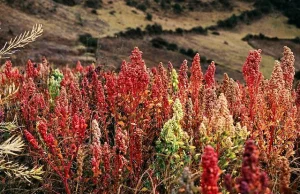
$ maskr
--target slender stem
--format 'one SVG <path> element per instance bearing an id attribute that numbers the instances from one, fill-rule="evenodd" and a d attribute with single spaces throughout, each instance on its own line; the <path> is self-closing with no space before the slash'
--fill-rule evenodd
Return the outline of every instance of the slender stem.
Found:
<path id="1" fill-rule="evenodd" d="M 63 182 L 64 184 L 65 190 L 67 194 L 71 194 L 71 193 L 68 183 L 67 178 L 64 178 Z"/>

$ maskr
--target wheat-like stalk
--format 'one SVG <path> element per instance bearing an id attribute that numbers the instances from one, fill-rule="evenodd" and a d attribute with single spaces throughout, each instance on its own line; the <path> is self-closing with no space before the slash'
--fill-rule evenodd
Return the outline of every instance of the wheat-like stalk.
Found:
<path id="1" fill-rule="evenodd" d="M 0 105 L 5 103 L 9 101 L 15 97 L 19 89 L 19 87 L 16 87 L 14 83 L 13 83 L 5 87 L 4 88 L 2 92 L 1 90 L 2 94 L 0 92 Z"/>
<path id="2" fill-rule="evenodd" d="M 22 151 L 24 146 L 24 143 L 21 136 L 15 137 L 17 136 L 12 136 L 3 143 L 0 146 L 0 157 L 4 155 L 4 154 L 17 155 L 17 153 Z"/>
<path id="3" fill-rule="evenodd" d="M 21 164 L 15 163 L 12 162 L 14 161 L 9 161 L 5 155 L 17 155 L 17 153 L 22 151 L 24 146 L 24 143 L 21 136 L 12 136 L 3 143 L 0 146 L 0 171 L 2 170 L 3 171 L 10 177 L 14 176 L 19 178 L 23 178 L 28 181 L 30 182 L 29 178 L 32 178 L 40 180 L 42 179 L 41 176 L 44 172 L 42 170 L 42 166 L 31 169 Z"/>
<path id="4" fill-rule="evenodd" d="M 1 122 L 0 125 L 0 132 L 10 132 L 14 131 L 19 127 L 13 122 Z"/>
<path id="5" fill-rule="evenodd" d="M 39 167 L 36 167 L 32 169 L 30 169 L 27 167 L 23 165 L 18 164 L 11 161 L 7 161 L 3 159 L 1 160 L 0 161 L 0 170 L 3 170 L 7 176 L 11 177 L 13 176 L 19 178 L 23 178 L 28 181 L 30 182 L 29 178 L 35 178 L 33 179 L 42 180 L 41 175 L 45 172 L 41 170 L 43 166 Z"/>
<path id="6" fill-rule="evenodd" d="M 26 45 L 36 40 L 36 38 L 42 35 L 43 29 L 41 24 L 38 24 L 34 25 L 31 31 L 26 31 L 23 33 L 13 38 L 8 42 L 5 43 L 5 44 L 0 51 L 0 59 L 5 55 L 9 55 L 15 53 L 17 48 L 22 48 Z"/>

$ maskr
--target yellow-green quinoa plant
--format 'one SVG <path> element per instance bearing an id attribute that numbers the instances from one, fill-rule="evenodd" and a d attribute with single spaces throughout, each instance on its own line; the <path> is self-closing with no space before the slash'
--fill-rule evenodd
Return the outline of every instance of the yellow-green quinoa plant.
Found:
<path id="1" fill-rule="evenodd" d="M 52 73 L 49 81 L 49 91 L 51 98 L 51 100 L 54 100 L 58 95 L 59 97 L 60 89 L 60 84 L 63 78 L 63 74 L 61 73 L 59 69 L 55 69 Z"/>
<path id="2" fill-rule="evenodd" d="M 172 183 L 181 173 L 183 169 L 190 161 L 190 148 L 189 137 L 187 133 L 181 128 L 180 122 L 184 115 L 183 109 L 179 99 L 176 99 L 173 105 L 173 117 L 165 123 L 161 131 L 159 138 L 156 143 L 156 149 L 157 153 L 156 160 L 154 163 L 155 173 L 157 179 L 162 181 L 163 189 L 169 190 L 169 188 Z M 163 178 L 168 178 L 164 180 L 160 180 Z"/>

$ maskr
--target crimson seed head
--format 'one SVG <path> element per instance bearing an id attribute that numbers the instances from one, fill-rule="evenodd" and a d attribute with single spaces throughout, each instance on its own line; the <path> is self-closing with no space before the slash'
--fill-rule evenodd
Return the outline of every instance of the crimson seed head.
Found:
<path id="1" fill-rule="evenodd" d="M 24 129 L 24 134 L 29 143 L 36 149 L 40 149 L 40 148 L 36 139 L 35 138 L 29 131 L 25 130 Z"/>
<path id="2" fill-rule="evenodd" d="M 203 169 L 203 172 L 201 178 L 201 183 L 202 193 L 207 194 L 217 194 L 218 192 L 218 186 L 217 184 L 220 172 L 220 169 L 217 164 L 218 163 L 218 159 L 217 154 L 214 150 L 214 148 L 210 146 L 206 146 L 204 152 L 202 156 L 201 164 Z"/>

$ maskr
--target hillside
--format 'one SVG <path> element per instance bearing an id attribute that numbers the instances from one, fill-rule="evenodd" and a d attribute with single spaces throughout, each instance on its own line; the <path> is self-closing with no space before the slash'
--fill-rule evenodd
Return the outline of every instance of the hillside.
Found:
<path id="1" fill-rule="evenodd" d="M 75 65 L 79 59 L 84 65 L 94 61 L 111 69 L 116 69 L 120 66 L 122 59 L 127 59 L 133 47 L 137 46 L 145 52 L 144 58 L 148 66 L 153 66 L 162 61 L 165 65 L 171 60 L 177 68 L 185 58 L 191 61 L 193 53 L 198 51 L 204 60 L 202 64 L 205 69 L 212 59 L 217 63 L 217 77 L 221 78 L 224 71 L 237 80 L 241 78 L 240 68 L 249 50 L 260 47 L 263 51 L 262 71 L 266 77 L 270 75 L 275 59 L 280 59 L 283 45 L 290 45 L 295 53 L 299 53 L 300 49 L 297 43 L 287 40 L 300 36 L 300 29 L 288 23 L 288 18 L 280 12 L 275 10 L 250 20 L 236 22 L 232 28 L 218 28 L 218 21 L 235 18 L 256 9 L 253 3 L 240 0 L 216 1 L 209 0 L 193 1 L 176 1 L 162 5 L 162 1 L 125 1 L 121 0 L 115 1 L 102 1 L 98 9 L 87 7 L 85 1 L 74 1 L 76 5 L 70 6 L 50 0 L 27 0 L 23 1 L 15 0 L 13 1 L 3 1 L 0 5 L 1 20 L 0 43 L 3 44 L 11 38 L 25 30 L 29 30 L 33 24 L 40 23 L 44 25 L 44 35 L 36 42 L 25 48 L 20 52 L 12 56 L 12 60 L 21 65 L 29 58 L 39 62 L 42 56 L 46 56 L 51 63 L 58 65 Z M 163 29 L 163 33 L 153 34 L 146 34 L 141 37 L 123 37 L 115 34 L 138 28 L 143 32 L 149 24 L 151 26 L 157 24 Z M 261 34 L 266 36 L 280 38 L 276 43 L 277 47 L 272 47 L 263 40 L 242 41 L 242 38 L 249 34 Z M 169 44 L 176 45 L 175 49 L 171 49 L 154 47 L 150 40 L 161 38 Z M 200 26 L 207 31 L 204 34 L 189 30 Z M 296 69 L 300 71 L 300 62 L 296 60 Z M 193 52 L 181 52 L 188 49 Z M 180 29 L 184 33 L 178 33 Z M 90 34 L 90 36 L 82 36 L 86 34 Z M 82 41 L 78 41 L 80 36 Z M 147 5 L 144 7 L 140 4 Z"/>

